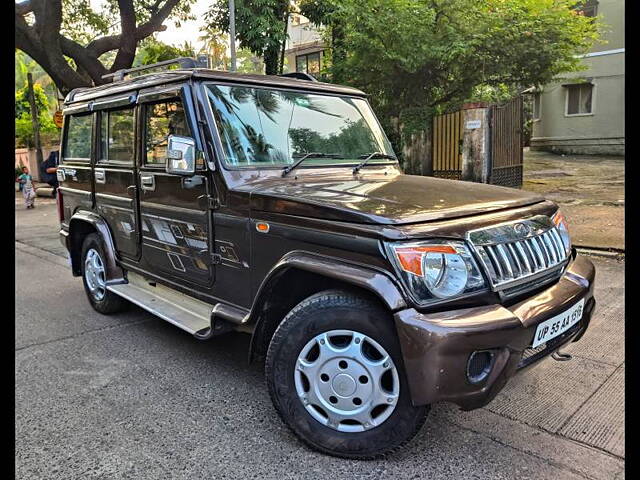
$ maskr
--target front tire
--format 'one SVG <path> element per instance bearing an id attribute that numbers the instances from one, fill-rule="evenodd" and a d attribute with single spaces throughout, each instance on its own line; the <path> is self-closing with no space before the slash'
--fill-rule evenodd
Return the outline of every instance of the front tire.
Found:
<path id="1" fill-rule="evenodd" d="M 387 312 L 375 303 L 355 294 L 337 290 L 328 290 L 309 297 L 296 306 L 285 318 L 276 330 L 268 348 L 265 367 L 268 390 L 275 407 L 282 420 L 305 442 L 314 448 L 334 456 L 363 459 L 376 458 L 396 450 L 415 436 L 423 424 L 429 410 L 429 406 L 413 407 L 411 401 L 397 335 Z"/>
<path id="2" fill-rule="evenodd" d="M 90 234 L 85 238 L 82 248 L 82 275 L 84 287 L 89 301 L 93 308 L 98 312 L 102 314 L 111 314 L 119 312 L 123 310 L 127 307 L 128 303 L 125 299 L 106 289 L 106 266 L 104 250 L 101 238 L 98 234 Z"/>

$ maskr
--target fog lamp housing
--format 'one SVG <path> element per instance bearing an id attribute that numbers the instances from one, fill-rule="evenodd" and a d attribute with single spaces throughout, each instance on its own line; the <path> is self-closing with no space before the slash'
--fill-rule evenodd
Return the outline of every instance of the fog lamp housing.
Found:
<path id="1" fill-rule="evenodd" d="M 467 380 L 473 384 L 479 384 L 486 380 L 492 369 L 495 355 L 493 351 L 489 350 L 483 350 L 481 351 L 476 351 L 472 352 L 468 359 L 466 372 Z"/>

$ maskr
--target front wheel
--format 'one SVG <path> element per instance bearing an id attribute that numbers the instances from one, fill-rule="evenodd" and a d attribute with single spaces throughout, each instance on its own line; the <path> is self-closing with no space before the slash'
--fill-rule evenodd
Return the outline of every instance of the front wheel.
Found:
<path id="1" fill-rule="evenodd" d="M 428 406 L 414 407 L 411 401 L 396 333 L 388 313 L 371 301 L 347 292 L 332 290 L 318 293 L 304 300 L 290 312 L 276 330 L 268 349 L 265 368 L 269 392 L 276 409 L 283 420 L 300 438 L 313 447 L 330 454 L 350 458 L 374 458 L 393 451 L 411 439 L 419 430 L 426 418 Z"/>

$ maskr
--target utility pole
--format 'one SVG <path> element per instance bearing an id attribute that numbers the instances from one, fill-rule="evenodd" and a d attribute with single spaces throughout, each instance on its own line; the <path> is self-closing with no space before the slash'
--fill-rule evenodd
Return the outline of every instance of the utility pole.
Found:
<path id="1" fill-rule="evenodd" d="M 34 134 L 34 140 L 36 152 L 36 156 L 38 169 L 43 161 L 43 157 L 40 140 L 40 130 L 37 107 L 36 105 L 33 85 L 32 74 L 27 72 L 28 90 L 28 96 L 30 107 L 32 121 L 32 125 Z"/>
<path id="2" fill-rule="evenodd" d="M 236 70 L 236 60 L 235 37 L 235 4 L 234 0 L 229 0 L 229 24 L 230 44 L 231 62 L 231 66 L 230 71 L 235 72 Z"/>

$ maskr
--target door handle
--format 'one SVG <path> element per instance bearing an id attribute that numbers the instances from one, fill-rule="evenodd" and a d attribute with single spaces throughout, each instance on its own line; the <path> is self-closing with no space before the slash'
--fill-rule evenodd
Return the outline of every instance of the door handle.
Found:
<path id="1" fill-rule="evenodd" d="M 142 190 L 149 191 L 154 191 L 155 189 L 155 177 L 152 175 L 141 175 L 141 178 L 140 176 Z"/>
<path id="2" fill-rule="evenodd" d="M 94 173 L 95 182 L 101 184 L 105 184 L 106 182 L 106 178 L 105 171 L 102 169 L 96 169 L 95 168 Z"/>
<path id="3" fill-rule="evenodd" d="M 130 185 L 132 186 L 128 186 L 126 190 L 128 195 L 132 198 L 135 198 L 136 192 L 136 186 L 134 185 Z"/>

